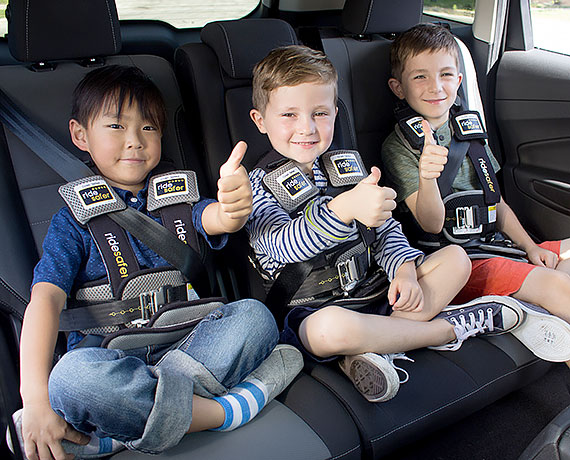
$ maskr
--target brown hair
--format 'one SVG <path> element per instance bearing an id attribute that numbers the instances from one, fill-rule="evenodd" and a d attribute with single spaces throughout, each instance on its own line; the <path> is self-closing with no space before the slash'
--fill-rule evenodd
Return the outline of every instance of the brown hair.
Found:
<path id="1" fill-rule="evenodd" d="M 455 58 L 459 70 L 459 63 L 460 49 L 455 39 L 449 30 L 444 27 L 433 24 L 427 23 L 417 25 L 411 28 L 397 37 L 392 44 L 390 52 L 391 72 L 393 77 L 400 80 L 406 61 L 411 58 L 416 56 L 425 51 L 431 52 L 446 51 Z"/>
<path id="2" fill-rule="evenodd" d="M 275 89 L 286 86 L 294 86 L 304 83 L 311 83 L 315 82 L 334 85 L 335 95 L 335 104 L 337 96 L 337 73 L 334 67 L 325 54 L 307 47 L 298 45 L 291 45 L 272 50 L 266 57 L 256 64 L 253 70 L 253 94 L 252 98 L 253 106 L 263 114 L 268 103 L 270 93 Z"/>
<path id="3" fill-rule="evenodd" d="M 144 119 L 151 122 L 162 132 L 166 122 L 166 108 L 161 94 L 159 90 L 149 77 L 136 67 L 119 65 L 111 65 L 92 70 L 84 76 L 73 92 L 71 117 L 86 127 L 95 117 L 111 108 L 116 106 L 118 118 L 125 104 L 130 105 L 136 103 Z"/>

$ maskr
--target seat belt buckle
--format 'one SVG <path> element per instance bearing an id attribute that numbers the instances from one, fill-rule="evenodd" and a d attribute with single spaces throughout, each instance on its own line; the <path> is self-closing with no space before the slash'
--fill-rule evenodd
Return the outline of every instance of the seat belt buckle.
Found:
<path id="1" fill-rule="evenodd" d="M 359 279 L 358 269 L 354 256 L 345 261 L 337 264 L 337 270 L 339 275 L 339 279 L 342 290 L 346 293 L 350 292 L 351 290 L 355 288 Z"/>
<path id="2" fill-rule="evenodd" d="M 141 318 L 130 322 L 137 327 L 141 327 L 147 324 L 152 316 L 158 311 L 161 306 L 167 303 L 168 294 L 168 290 L 171 286 L 169 285 L 165 285 L 156 290 L 149 291 L 139 294 L 139 305 L 141 312 Z"/>
<path id="3" fill-rule="evenodd" d="M 477 220 L 475 211 L 474 206 L 466 206 L 462 207 L 457 207 L 455 210 L 456 220 L 456 224 L 453 228 L 453 232 L 455 235 L 464 234 L 478 234 L 482 232 L 482 225 L 477 225 L 476 219 Z"/>

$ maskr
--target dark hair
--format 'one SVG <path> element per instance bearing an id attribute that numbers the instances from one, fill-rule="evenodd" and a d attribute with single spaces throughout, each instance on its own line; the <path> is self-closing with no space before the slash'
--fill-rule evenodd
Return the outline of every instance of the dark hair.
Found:
<path id="1" fill-rule="evenodd" d="M 116 107 L 119 118 L 125 104 L 129 105 L 136 103 L 143 117 L 154 124 L 162 131 L 166 122 L 166 108 L 161 94 L 159 90 L 149 77 L 136 67 L 131 66 L 111 65 L 92 70 L 84 76 L 73 92 L 71 117 L 75 119 L 81 124 L 86 126 L 94 120 L 100 113 Z"/>
<path id="2" fill-rule="evenodd" d="M 272 50 L 268 55 L 256 64 L 253 70 L 253 94 L 252 98 L 253 106 L 263 114 L 269 101 L 271 91 L 284 86 L 294 86 L 304 83 L 314 83 L 333 84 L 335 92 L 335 104 L 337 96 L 337 73 L 334 67 L 325 54 L 305 46 L 297 45 L 290 45 Z"/>
<path id="3" fill-rule="evenodd" d="M 459 61 L 460 49 L 454 37 L 449 30 L 441 26 L 429 23 L 416 25 L 404 32 L 396 38 L 392 44 L 390 52 L 391 72 L 393 77 L 400 80 L 406 61 L 411 58 L 425 51 L 432 52 L 437 52 L 443 50 L 449 53 L 455 58 L 457 67 L 459 70 Z"/>

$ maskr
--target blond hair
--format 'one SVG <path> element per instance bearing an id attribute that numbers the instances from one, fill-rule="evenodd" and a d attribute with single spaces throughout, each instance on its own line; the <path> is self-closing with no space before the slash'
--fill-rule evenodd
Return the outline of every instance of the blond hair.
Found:
<path id="1" fill-rule="evenodd" d="M 333 84 L 335 104 L 337 99 L 337 73 L 333 65 L 324 53 L 299 45 L 291 45 L 272 50 L 266 57 L 256 64 L 253 70 L 253 91 L 252 100 L 254 108 L 263 114 L 269 101 L 270 92 L 283 86 L 294 86 L 304 83 L 312 83 Z"/>
<path id="2" fill-rule="evenodd" d="M 400 80 L 407 60 L 418 55 L 423 52 L 427 51 L 432 53 L 443 50 L 449 53 L 455 58 L 457 67 L 459 71 L 459 63 L 460 49 L 455 39 L 449 30 L 444 27 L 428 23 L 417 25 L 408 30 L 397 37 L 392 44 L 390 52 L 391 72 L 393 77 Z"/>

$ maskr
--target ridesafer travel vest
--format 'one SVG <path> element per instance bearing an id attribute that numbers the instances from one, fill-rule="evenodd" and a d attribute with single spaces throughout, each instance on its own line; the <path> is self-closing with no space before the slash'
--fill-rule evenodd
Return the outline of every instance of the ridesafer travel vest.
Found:
<path id="1" fill-rule="evenodd" d="M 112 214 L 126 210 L 127 206 L 102 176 L 90 176 L 61 186 L 59 191 L 77 222 L 88 229 L 98 248 L 107 273 L 107 279 L 87 283 L 76 291 L 60 318 L 60 330 L 78 330 L 86 334 L 105 336 L 102 346 L 125 349 L 161 343 L 171 343 L 183 337 L 208 313 L 222 304 L 222 299 L 199 299 L 192 287 L 181 271 L 173 267 L 141 269 L 131 246 L 125 229 L 111 218 Z M 160 216 L 164 227 L 177 237 L 181 244 L 187 244 L 196 251 L 196 257 L 200 257 L 198 238 L 192 222 L 192 205 L 199 200 L 199 195 L 195 173 L 191 171 L 173 171 L 150 178 L 147 205 L 148 211 Z M 145 226 L 144 219 L 152 220 L 135 210 L 142 219 L 141 228 Z"/>
<path id="2" fill-rule="evenodd" d="M 462 245 L 471 258 L 507 257 L 519 260 L 525 257 L 526 253 L 518 249 L 496 229 L 497 205 L 501 198 L 498 181 L 485 148 L 485 141 L 488 137 L 484 129 L 479 113 L 475 111 L 461 110 L 455 105 L 450 111 L 450 122 L 452 133 L 452 138 L 449 148 L 448 161 L 441 175 L 437 181 L 445 208 L 445 219 L 442 232 L 437 235 L 422 231 L 416 221 L 417 244 L 429 252 L 451 243 Z M 395 133 L 410 150 L 421 151 L 424 144 L 424 136 L 422 128 L 423 117 L 406 104 L 400 104 L 395 110 L 397 122 Z M 474 167 L 481 189 L 456 192 L 452 192 L 452 184 L 466 155 Z"/>

